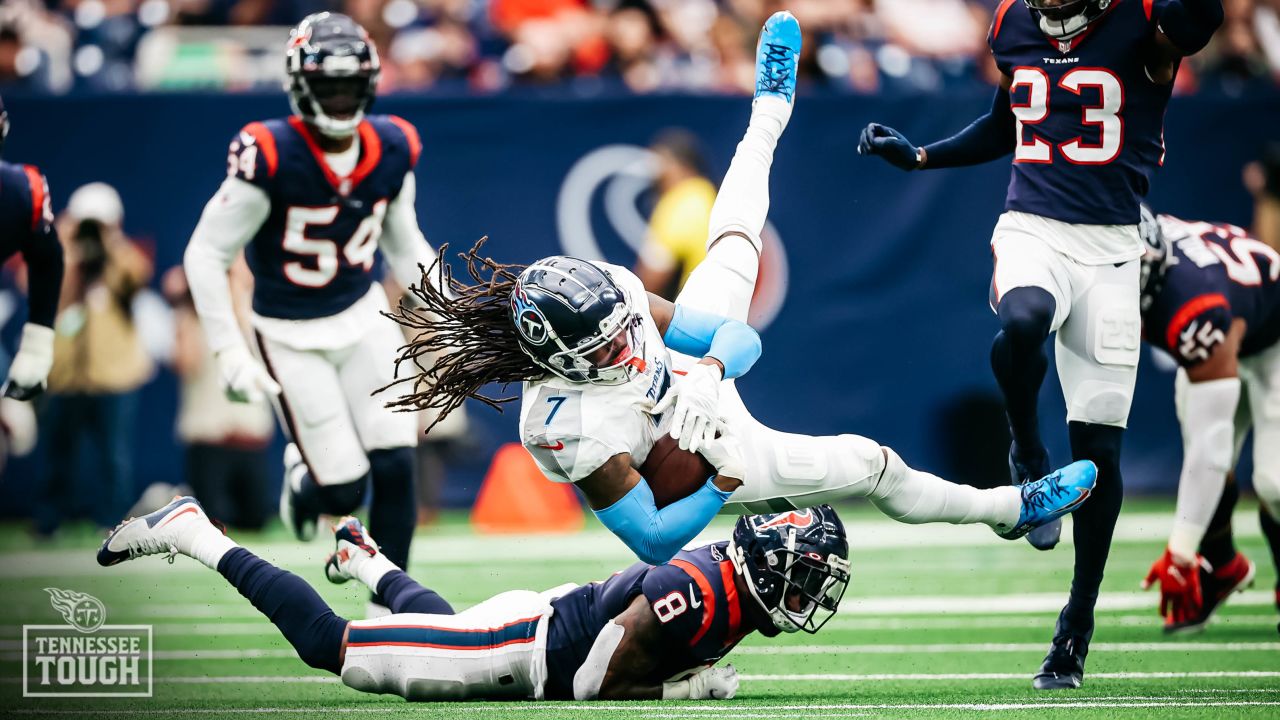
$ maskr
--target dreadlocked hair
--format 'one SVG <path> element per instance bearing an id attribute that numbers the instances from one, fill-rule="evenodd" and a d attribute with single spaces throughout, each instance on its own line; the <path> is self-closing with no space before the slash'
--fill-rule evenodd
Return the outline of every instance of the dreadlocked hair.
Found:
<path id="1" fill-rule="evenodd" d="M 501 412 L 503 404 L 516 400 L 516 395 L 492 397 L 481 392 L 485 385 L 500 384 L 504 393 L 509 384 L 539 379 L 547 373 L 521 350 L 515 327 L 510 318 L 509 299 L 523 265 L 502 264 L 480 254 L 488 236 L 480 238 L 467 252 L 459 254 L 473 283 L 456 280 L 445 258 L 449 245 L 441 246 L 431 267 L 424 270 L 420 283 L 408 288 L 418 302 L 414 307 L 403 303 L 393 312 L 383 314 L 415 333 L 413 339 L 402 347 L 396 362 L 395 380 L 377 392 L 401 385 L 411 385 L 398 398 L 388 401 L 385 406 L 398 412 L 437 411 L 428 431 L 471 397 Z M 439 276 L 439 285 L 430 279 Z"/>

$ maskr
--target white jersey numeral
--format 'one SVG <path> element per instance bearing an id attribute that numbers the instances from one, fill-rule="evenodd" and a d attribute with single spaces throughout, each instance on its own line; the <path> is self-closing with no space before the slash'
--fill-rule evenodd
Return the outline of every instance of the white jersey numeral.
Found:
<path id="1" fill-rule="evenodd" d="M 337 241 L 307 237 L 306 232 L 308 226 L 319 226 L 331 224 L 340 212 L 337 205 L 320 207 L 290 207 L 286 215 L 283 248 L 289 252 L 314 258 L 314 268 L 301 261 L 286 262 L 283 269 L 287 279 L 298 285 L 315 288 L 327 286 L 336 276 L 339 268 Z M 372 268 L 389 201 L 382 199 L 375 204 L 370 215 L 364 218 L 342 249 L 342 256 L 349 265 L 367 270 Z"/>
<path id="2" fill-rule="evenodd" d="M 1046 163 L 1052 162 L 1052 148 L 1048 142 L 1031 132 L 1029 141 L 1025 140 L 1024 126 L 1038 124 L 1048 117 L 1049 78 L 1045 72 L 1037 68 L 1019 67 L 1014 72 L 1010 93 L 1022 86 L 1028 87 L 1028 99 L 1026 104 L 1011 103 L 1011 108 L 1016 120 L 1016 137 L 1015 162 Z"/>
<path id="3" fill-rule="evenodd" d="M 1237 237 L 1230 240 L 1230 251 L 1217 243 L 1207 242 L 1207 247 L 1221 259 L 1230 278 L 1236 283 L 1246 286 L 1258 286 L 1262 284 L 1263 276 L 1255 255 L 1260 255 L 1266 258 L 1269 266 L 1268 273 L 1270 281 L 1275 282 L 1280 278 L 1280 253 L 1261 241 L 1247 237 Z"/>
<path id="4" fill-rule="evenodd" d="M 1083 107 L 1081 124 L 1097 129 L 1098 141 L 1090 144 L 1080 136 L 1062 143 L 1056 147 L 1067 161 L 1076 164 L 1104 164 L 1112 162 L 1119 156 L 1123 143 L 1124 124 L 1121 115 L 1124 105 L 1124 88 L 1118 77 L 1107 69 L 1080 67 L 1067 72 L 1057 85 L 1079 96 L 1085 88 L 1097 88 L 1099 104 Z M 1015 162 L 1038 163 L 1052 163 L 1053 145 L 1033 132 L 1024 132 L 1025 126 L 1036 125 L 1049 117 L 1050 79 L 1040 68 L 1020 67 L 1015 69 L 1010 88 L 1011 94 L 1021 87 L 1027 87 L 1027 102 L 1010 104 L 1016 120 Z"/>

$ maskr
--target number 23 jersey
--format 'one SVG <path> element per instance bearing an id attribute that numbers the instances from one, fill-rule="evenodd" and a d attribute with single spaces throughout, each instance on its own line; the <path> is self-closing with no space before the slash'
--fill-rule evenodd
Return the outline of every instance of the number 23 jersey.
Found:
<path id="1" fill-rule="evenodd" d="M 250 123 L 231 141 L 228 158 L 228 174 L 264 190 L 271 200 L 270 214 L 245 249 L 246 259 L 255 279 L 253 309 L 259 316 L 292 320 L 306 320 L 336 315 L 366 295 L 373 281 L 378 243 L 389 203 L 398 196 L 405 178 L 417 162 L 421 147 L 415 128 L 396 116 L 370 116 L 357 127 L 360 155 L 350 175 L 341 178 L 331 169 L 309 127 L 297 117 Z"/>
<path id="2" fill-rule="evenodd" d="M 1112 0 L 1108 10 L 1080 35 L 1068 41 L 1055 40 L 1042 33 L 1037 20 L 1021 0 L 1003 0 L 995 15 L 988 40 L 998 68 L 1012 79 L 1009 102 L 1017 121 L 1012 171 L 1005 208 L 1075 224 L 1104 225 L 1137 225 L 1141 199 L 1146 195 L 1156 168 L 1163 162 L 1163 118 L 1173 86 L 1151 81 L 1146 66 L 1156 30 L 1155 0 Z"/>

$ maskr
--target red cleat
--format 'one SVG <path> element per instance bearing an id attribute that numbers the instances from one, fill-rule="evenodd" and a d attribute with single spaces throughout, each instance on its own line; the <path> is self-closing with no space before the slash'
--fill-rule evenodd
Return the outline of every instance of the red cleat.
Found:
<path id="1" fill-rule="evenodd" d="M 1239 592 L 1252 585 L 1256 571 L 1256 565 L 1241 553 L 1237 553 L 1231 560 L 1220 568 L 1209 571 L 1202 568 L 1200 574 L 1203 602 L 1200 611 L 1191 619 L 1184 622 L 1165 625 L 1165 633 L 1187 633 L 1203 631 L 1214 613 L 1232 593 Z M 1279 592 L 1277 601 L 1280 602 Z"/>

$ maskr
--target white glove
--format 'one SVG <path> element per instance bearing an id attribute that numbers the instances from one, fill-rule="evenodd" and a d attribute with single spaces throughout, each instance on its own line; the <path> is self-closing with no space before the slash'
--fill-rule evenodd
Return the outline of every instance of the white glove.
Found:
<path id="1" fill-rule="evenodd" d="M 262 402 L 268 395 L 275 396 L 281 394 L 281 388 L 270 376 L 264 367 L 250 355 L 247 349 L 241 345 L 233 345 L 218 352 L 216 357 L 227 398 L 235 402 L 252 403 Z"/>
<path id="2" fill-rule="evenodd" d="M 694 452 L 712 441 L 720 427 L 718 408 L 718 396 L 722 375 L 718 365 L 700 363 L 693 366 L 683 378 L 677 380 L 651 412 L 655 415 L 661 414 L 674 404 L 674 412 L 669 434 L 673 438 L 679 440 L 679 449 Z"/>
<path id="3" fill-rule="evenodd" d="M 689 699 L 730 699 L 734 697 L 739 686 L 739 680 L 736 670 L 731 663 L 723 667 L 712 667 L 695 674 L 687 679 L 689 686 Z"/>
<path id="4" fill-rule="evenodd" d="M 30 400 L 44 391 L 53 358 L 54 332 L 51 328 L 27 322 L 23 328 L 19 349 L 12 362 L 9 371 L 9 377 L 4 389 L 3 396 L 19 400 Z"/>
<path id="5" fill-rule="evenodd" d="M 744 481 L 745 475 L 745 460 L 740 443 L 735 435 L 726 423 L 719 422 L 722 431 L 719 437 L 714 438 L 700 449 L 700 454 L 715 467 L 719 475 Z"/>

